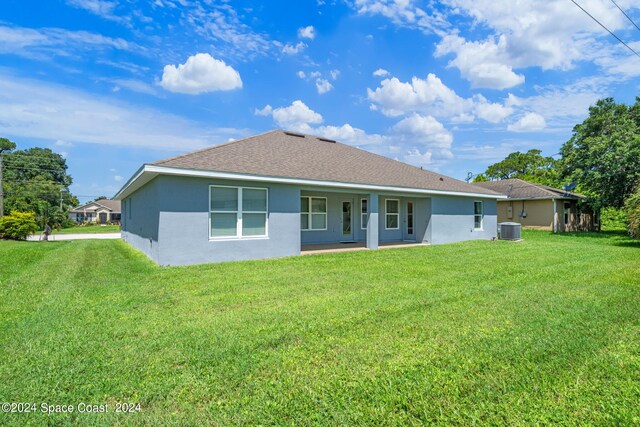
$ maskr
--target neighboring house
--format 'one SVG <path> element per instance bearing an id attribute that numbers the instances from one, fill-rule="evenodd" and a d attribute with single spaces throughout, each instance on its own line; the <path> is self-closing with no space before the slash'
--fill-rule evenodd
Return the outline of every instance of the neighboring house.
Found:
<path id="1" fill-rule="evenodd" d="M 526 227 L 548 229 L 556 232 L 571 231 L 594 231 L 599 229 L 598 217 L 596 212 L 580 201 L 586 196 L 518 179 L 506 179 L 504 180 L 474 183 L 476 185 L 507 195 L 507 199 L 498 201 L 498 222 L 517 222 Z"/>
<path id="2" fill-rule="evenodd" d="M 307 244 L 338 244 L 342 242 L 365 242 L 368 249 L 377 249 L 379 242 L 445 243 L 474 239 L 490 239 L 497 236 L 496 200 L 505 197 L 492 191 L 428 171 L 325 138 L 279 130 L 269 132 L 182 155 L 142 166 L 115 196 L 123 205 L 122 230 L 123 239 L 161 265 L 178 265 L 299 255 Z"/>
<path id="3" fill-rule="evenodd" d="M 69 211 L 69 219 L 76 222 L 94 222 L 102 224 L 109 222 L 116 223 L 120 223 L 121 219 L 121 202 L 118 200 L 100 199 L 73 209 Z"/>

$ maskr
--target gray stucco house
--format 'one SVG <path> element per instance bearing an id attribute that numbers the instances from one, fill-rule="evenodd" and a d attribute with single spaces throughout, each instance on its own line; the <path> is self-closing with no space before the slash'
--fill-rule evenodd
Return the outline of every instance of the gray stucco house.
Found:
<path id="1" fill-rule="evenodd" d="M 368 249 L 377 249 L 380 242 L 412 242 L 435 244 L 496 237 L 497 229 L 497 200 L 506 197 L 495 192 L 324 138 L 280 130 L 269 132 L 144 165 L 132 176 L 114 198 L 122 201 L 122 238 L 160 265 L 179 265 L 300 255 L 305 245 L 344 242 L 365 242 Z"/>

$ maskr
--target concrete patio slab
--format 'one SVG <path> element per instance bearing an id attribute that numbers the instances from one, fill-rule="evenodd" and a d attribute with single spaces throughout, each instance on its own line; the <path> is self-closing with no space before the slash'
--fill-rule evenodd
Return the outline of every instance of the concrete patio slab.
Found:
<path id="1" fill-rule="evenodd" d="M 325 253 L 344 252 L 368 250 L 365 242 L 350 242 L 346 243 L 311 244 L 302 245 L 301 250 L 301 255 L 308 255 Z M 382 243 L 379 243 L 379 249 L 386 249 L 419 246 L 426 246 L 429 244 L 412 242 L 390 242 Z"/>

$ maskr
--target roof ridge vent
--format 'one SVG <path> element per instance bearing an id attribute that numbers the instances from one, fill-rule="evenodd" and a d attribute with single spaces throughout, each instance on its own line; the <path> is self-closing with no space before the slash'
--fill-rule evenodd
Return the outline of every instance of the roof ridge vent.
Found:
<path id="1" fill-rule="evenodd" d="M 317 137 L 318 140 L 326 142 L 335 143 L 338 141 L 326 138 L 321 137 Z"/>
<path id="2" fill-rule="evenodd" d="M 299 137 L 301 138 L 305 138 L 305 136 L 304 134 L 288 131 L 284 131 L 285 134 L 291 136 Z"/>

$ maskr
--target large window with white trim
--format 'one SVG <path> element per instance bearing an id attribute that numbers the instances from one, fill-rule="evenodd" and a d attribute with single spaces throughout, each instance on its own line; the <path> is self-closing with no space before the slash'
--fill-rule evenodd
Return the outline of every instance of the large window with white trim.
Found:
<path id="1" fill-rule="evenodd" d="M 301 230 L 306 231 L 316 231 L 327 230 L 327 197 L 302 196 L 301 199 L 300 213 L 301 211 Z"/>
<path id="2" fill-rule="evenodd" d="M 267 237 L 268 190 L 265 188 L 219 186 L 210 186 L 210 239 L 225 238 Z"/>
<path id="3" fill-rule="evenodd" d="M 361 200 L 361 220 L 360 222 L 362 231 L 367 229 L 368 213 L 368 199 L 364 198 L 362 199 Z"/>
<path id="4" fill-rule="evenodd" d="M 399 208 L 400 204 L 398 199 L 385 199 L 385 228 L 388 230 L 395 230 L 399 229 Z"/>
<path id="5" fill-rule="evenodd" d="M 483 215 L 484 217 L 483 208 L 483 202 L 481 201 L 474 201 L 474 229 L 479 230 L 483 229 Z"/>

